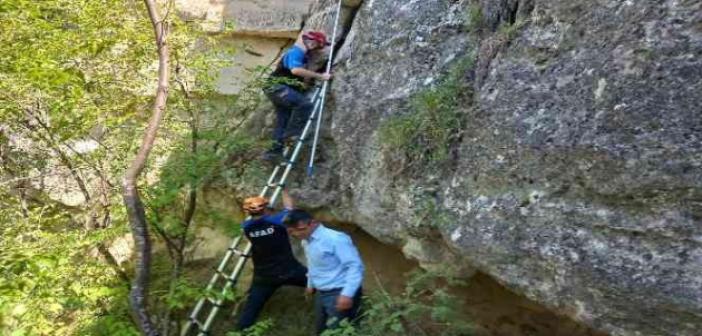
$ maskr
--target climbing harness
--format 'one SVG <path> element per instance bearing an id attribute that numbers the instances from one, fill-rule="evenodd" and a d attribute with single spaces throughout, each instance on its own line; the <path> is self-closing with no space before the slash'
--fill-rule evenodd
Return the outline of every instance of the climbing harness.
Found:
<path id="1" fill-rule="evenodd" d="M 209 335 L 213 323 L 227 296 L 238 280 L 245 264 L 250 255 L 252 245 L 248 240 L 244 243 L 241 235 L 233 240 L 215 271 L 205 290 L 208 296 L 200 299 L 190 314 L 186 323 L 181 332 L 181 336 L 194 335 L 202 336 Z M 317 85 L 312 94 L 313 109 L 299 138 L 293 146 L 287 146 L 283 154 L 283 161 L 276 166 L 259 195 L 269 199 L 269 206 L 273 206 L 285 185 L 287 178 L 295 164 L 312 127 L 313 122 L 317 121 L 316 126 L 310 161 L 308 167 L 308 175 L 312 175 L 314 160 L 319 133 L 322 113 L 329 81 L 325 81 L 321 86 Z M 326 69 L 326 73 L 330 72 L 334 45 L 341 6 L 341 0 L 339 0 L 334 26 L 332 42 Z M 217 287 L 222 288 L 218 292 L 214 292 Z M 209 296 L 213 293 L 217 293 L 214 298 Z M 269 198 L 267 196 L 272 190 L 272 194 Z M 204 322 L 200 319 L 205 316 Z"/>

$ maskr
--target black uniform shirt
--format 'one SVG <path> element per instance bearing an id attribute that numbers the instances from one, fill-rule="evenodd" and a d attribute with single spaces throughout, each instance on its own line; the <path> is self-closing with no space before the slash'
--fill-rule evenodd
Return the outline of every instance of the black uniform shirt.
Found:
<path id="1" fill-rule="evenodd" d="M 292 250 L 286 228 L 282 223 L 289 210 L 285 208 L 283 211 L 270 215 L 265 215 L 255 219 L 251 219 L 242 223 L 243 231 L 252 244 L 251 256 L 253 260 L 255 277 L 263 277 L 280 278 L 287 277 L 291 271 L 301 266 L 294 256 Z"/>

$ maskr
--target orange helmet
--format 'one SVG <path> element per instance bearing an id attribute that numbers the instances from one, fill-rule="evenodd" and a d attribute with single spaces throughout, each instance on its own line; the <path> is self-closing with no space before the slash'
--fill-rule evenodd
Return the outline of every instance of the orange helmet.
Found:
<path id="1" fill-rule="evenodd" d="M 243 205 L 243 210 L 252 215 L 256 215 L 262 213 L 265 209 L 268 204 L 268 200 L 266 198 L 259 196 L 251 197 L 245 199 Z"/>

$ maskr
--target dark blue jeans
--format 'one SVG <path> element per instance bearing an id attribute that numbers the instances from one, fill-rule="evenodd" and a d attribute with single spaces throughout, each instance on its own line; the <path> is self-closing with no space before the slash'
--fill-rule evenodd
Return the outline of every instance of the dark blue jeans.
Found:
<path id="1" fill-rule="evenodd" d="M 350 322 L 354 323 L 359 315 L 361 303 L 362 291 L 360 287 L 353 298 L 353 305 L 351 309 L 343 311 L 338 311 L 336 308 L 336 301 L 342 289 L 340 288 L 327 291 L 317 291 L 315 302 L 315 317 L 316 331 L 317 335 L 321 335 L 324 330 L 337 328 L 342 320 L 346 319 Z"/>
<path id="2" fill-rule="evenodd" d="M 313 109 L 313 104 L 299 91 L 287 85 L 278 84 L 264 91 L 275 107 L 276 111 L 276 124 L 273 133 L 273 138 L 276 142 L 276 148 L 282 149 L 284 139 L 290 136 L 299 135 L 302 131 Z"/>
<path id="3" fill-rule="evenodd" d="M 266 303 L 278 288 L 285 285 L 301 287 L 306 287 L 307 283 L 307 269 L 301 266 L 293 271 L 290 275 L 282 277 L 263 277 L 254 275 L 254 279 L 248 292 L 247 299 L 237 324 L 237 329 L 242 330 L 252 326 L 256 321 L 260 312 Z"/>

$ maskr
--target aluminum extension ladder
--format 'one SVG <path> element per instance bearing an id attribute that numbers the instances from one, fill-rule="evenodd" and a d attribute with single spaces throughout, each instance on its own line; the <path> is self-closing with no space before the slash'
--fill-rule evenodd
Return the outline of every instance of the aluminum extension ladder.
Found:
<path id="1" fill-rule="evenodd" d="M 222 288 L 218 298 L 204 297 L 199 300 L 189 316 L 186 324 L 181 331 L 181 336 L 194 335 L 202 336 L 208 334 L 217 314 L 222 307 L 228 293 L 238 280 L 251 251 L 251 243 L 246 240 L 242 241 L 242 234 L 233 240 L 206 288 L 206 293 L 211 293 L 218 285 Z M 274 205 L 282 189 L 285 185 L 285 182 L 297 159 L 306 140 L 313 123 L 322 110 L 324 93 L 327 87 L 327 81 L 322 87 L 317 86 L 313 94 L 313 110 L 308 119 L 300 137 L 292 148 L 292 152 L 290 156 L 291 145 L 286 148 L 283 155 L 284 159 L 274 169 L 262 191 L 259 195 L 265 197 L 273 189 L 273 193 L 270 199 L 270 206 Z M 201 320 L 202 312 L 209 310 L 205 319 Z M 282 175 L 278 177 L 282 170 Z"/>

